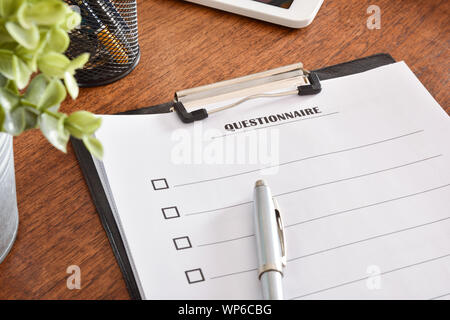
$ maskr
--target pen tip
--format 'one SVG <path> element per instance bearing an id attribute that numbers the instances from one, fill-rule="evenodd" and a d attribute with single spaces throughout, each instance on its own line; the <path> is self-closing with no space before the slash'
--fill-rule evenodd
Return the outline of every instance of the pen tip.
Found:
<path id="1" fill-rule="evenodd" d="M 263 186 L 266 186 L 267 185 L 265 181 L 263 180 L 258 180 L 257 182 L 256 180 L 255 187 Z"/>

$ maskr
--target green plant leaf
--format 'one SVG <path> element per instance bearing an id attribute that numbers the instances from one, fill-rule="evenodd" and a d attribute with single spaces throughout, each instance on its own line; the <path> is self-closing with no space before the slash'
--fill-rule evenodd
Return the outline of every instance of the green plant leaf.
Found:
<path id="1" fill-rule="evenodd" d="M 32 24 L 32 22 L 27 19 L 25 14 L 28 7 L 28 3 L 26 2 L 24 2 L 19 8 L 17 11 L 16 16 L 19 23 L 23 28 L 27 29 L 31 28 Z"/>
<path id="2" fill-rule="evenodd" d="M 66 90 L 64 86 L 59 79 L 54 79 L 50 81 L 42 95 L 38 104 L 38 108 L 41 110 L 45 110 L 51 108 L 58 107 L 61 103 L 66 97 Z"/>
<path id="3" fill-rule="evenodd" d="M 101 125 L 102 119 L 89 112 L 85 111 L 78 111 L 71 114 L 66 120 L 66 127 L 73 136 L 81 140 L 85 135 L 91 136 Z"/>
<path id="4" fill-rule="evenodd" d="M 64 77 L 64 82 L 67 90 L 72 98 L 73 99 L 75 100 L 78 96 L 79 92 L 79 88 L 75 78 L 74 77 L 71 73 L 67 72 L 65 72 Z"/>
<path id="5" fill-rule="evenodd" d="M 24 28 L 19 24 L 15 22 L 6 22 L 6 28 L 9 33 L 14 40 L 24 47 L 31 50 L 35 49 L 38 45 L 40 37 L 39 33 L 39 29 L 35 25 L 31 25 L 29 29 Z"/>
<path id="6" fill-rule="evenodd" d="M 38 70 L 37 62 L 43 53 L 48 41 L 47 37 L 47 33 L 48 31 L 41 33 L 40 40 L 38 45 L 36 49 L 30 50 L 20 46 L 19 48 L 15 50 L 16 55 L 17 55 L 24 60 L 32 71 L 33 72 L 37 72 Z"/>
<path id="7" fill-rule="evenodd" d="M 0 49 L 0 73 L 4 76 L 9 79 L 14 79 L 14 76 L 12 64 L 13 56 L 13 52 L 9 50 Z"/>
<path id="8" fill-rule="evenodd" d="M 5 76 L 1 74 L 1 71 L 0 73 L 0 87 L 4 87 L 7 84 L 8 80 Z"/>
<path id="9" fill-rule="evenodd" d="M 6 18 L 14 14 L 22 4 L 23 4 L 24 0 L 1 0 L 0 3 L 0 16 L 3 16 L 1 17 Z"/>
<path id="10" fill-rule="evenodd" d="M 6 112 L 4 121 L 3 126 L 4 131 L 12 135 L 18 135 L 22 133 L 25 129 L 26 125 L 25 116 L 25 112 L 24 108 L 18 107 L 9 112 Z"/>
<path id="11" fill-rule="evenodd" d="M 27 49 L 22 46 L 18 45 L 16 45 L 15 49 L 10 51 L 19 58 L 28 63 L 29 60 L 31 60 L 34 54 L 36 49 L 35 50 L 31 50 Z"/>
<path id="12" fill-rule="evenodd" d="M 58 25 L 64 22 L 66 15 L 66 5 L 62 1 L 56 0 L 47 0 L 43 1 L 36 1 L 31 3 L 26 9 L 24 13 L 23 20 L 26 20 L 25 24 L 28 25 L 36 24 L 46 26 L 54 25 Z"/>
<path id="13" fill-rule="evenodd" d="M 12 65 L 15 83 L 20 90 L 25 88 L 28 85 L 32 72 L 28 65 L 19 58 L 17 56 L 13 55 Z"/>
<path id="14" fill-rule="evenodd" d="M 19 97 L 15 94 L 9 90 L 5 88 L 0 88 L 0 105 L 4 110 L 6 113 L 10 112 L 18 105 L 19 101 Z"/>
<path id="15" fill-rule="evenodd" d="M 50 77 L 54 77 L 63 78 L 66 70 L 69 66 L 70 60 L 63 54 L 55 52 L 50 52 L 43 55 L 38 61 L 38 66 L 41 71 L 45 74 Z"/>
<path id="16" fill-rule="evenodd" d="M 88 151 L 95 157 L 100 160 L 103 158 L 104 150 L 103 152 L 103 147 L 100 141 L 94 137 L 92 136 L 84 136 L 82 140 Z"/>
<path id="17" fill-rule="evenodd" d="M 2 43 L 14 41 L 14 39 L 10 36 L 3 23 L 1 24 L 0 25 L 0 43 Z"/>
<path id="18" fill-rule="evenodd" d="M 80 14 L 69 9 L 70 10 L 66 13 L 66 17 L 65 20 L 61 25 L 62 28 L 67 31 L 70 31 L 77 27 L 81 24 L 82 19 Z"/>
<path id="19" fill-rule="evenodd" d="M 33 129 L 38 127 L 38 122 L 40 114 L 40 112 L 39 111 L 35 109 L 30 107 L 25 106 L 23 107 L 25 119 L 25 129 L 23 130 Z"/>
<path id="20" fill-rule="evenodd" d="M 65 52 L 68 48 L 70 43 L 70 39 L 66 31 L 59 27 L 53 27 L 47 34 L 47 44 L 45 48 L 46 51 L 52 51 L 56 52 L 61 53 Z"/>
<path id="21" fill-rule="evenodd" d="M 20 92 L 15 81 L 13 80 L 8 80 L 5 86 L 6 90 L 7 89 L 14 94 L 18 96 L 20 95 Z"/>
<path id="22" fill-rule="evenodd" d="M 40 128 L 43 134 L 52 145 L 61 151 L 65 153 L 67 152 L 67 144 L 70 137 L 68 131 L 64 129 L 64 123 L 66 116 L 62 114 L 59 119 L 44 113 L 40 117 Z"/>
<path id="23" fill-rule="evenodd" d="M 71 61 L 64 54 L 68 49 L 70 42 L 68 32 L 81 24 L 81 16 L 63 0 L 0 0 L 0 129 L 10 134 L 17 135 L 28 129 L 36 128 L 40 126 L 44 135 L 55 147 L 64 152 L 71 134 L 77 138 L 82 139 L 89 151 L 97 158 L 101 158 L 103 154 L 103 148 L 100 142 L 93 135 L 101 124 L 101 119 L 91 113 L 84 111 L 75 112 L 69 116 L 58 112 L 61 103 L 66 97 L 68 93 L 75 100 L 79 94 L 79 88 L 74 76 L 77 69 L 83 68 L 89 59 L 89 54 L 82 54 Z M 38 74 L 31 78 L 34 72 Z"/>
<path id="24" fill-rule="evenodd" d="M 33 78 L 33 79 L 30 83 L 24 95 L 24 100 L 37 106 L 39 106 L 40 101 L 43 94 L 49 82 L 49 80 L 45 75 L 41 74 L 40 74 Z"/>
<path id="25" fill-rule="evenodd" d="M 81 54 L 72 60 L 66 70 L 72 74 L 74 74 L 76 69 L 80 69 L 84 67 L 85 64 L 89 61 L 90 55 L 89 53 L 85 53 Z"/>

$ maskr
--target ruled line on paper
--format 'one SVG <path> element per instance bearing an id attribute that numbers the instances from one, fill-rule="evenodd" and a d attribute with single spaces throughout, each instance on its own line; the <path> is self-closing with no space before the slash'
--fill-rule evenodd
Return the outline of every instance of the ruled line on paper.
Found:
<path id="1" fill-rule="evenodd" d="M 254 236 L 254 234 L 250 234 L 252 235 L 247 235 L 231 239 L 230 239 L 219 241 L 197 245 L 197 247 L 202 247 L 214 245 L 230 242 L 245 239 L 250 238 Z"/>
<path id="2" fill-rule="evenodd" d="M 376 145 L 392 141 L 413 135 L 424 132 L 424 130 L 418 130 L 405 134 L 404 134 L 386 139 L 380 140 L 374 142 L 352 147 L 334 151 L 311 156 L 285 162 L 279 164 L 242 172 L 239 173 L 212 178 L 185 183 L 173 185 L 173 187 L 182 187 L 197 184 L 215 181 L 221 180 L 247 174 L 258 172 L 260 171 L 283 166 L 295 163 L 317 158 L 330 155 L 351 151 Z"/>
<path id="3" fill-rule="evenodd" d="M 308 254 L 292 258 L 286 261 L 291 262 L 312 256 L 328 252 L 342 248 L 368 241 L 373 240 L 392 235 L 421 228 L 427 226 L 445 221 L 447 221 L 450 217 L 446 217 L 441 219 L 414 226 L 398 230 L 383 234 L 378 235 L 348 243 L 333 247 L 318 251 Z M 255 268 L 253 269 L 248 269 L 243 271 L 239 271 L 222 275 L 214 276 L 209 279 L 216 279 L 236 275 L 248 272 L 254 270 L 258 270 Z"/>
<path id="4" fill-rule="evenodd" d="M 292 262 L 298 260 L 308 257 L 327 252 L 331 251 L 356 244 L 373 240 L 384 237 L 389 236 L 416 229 L 427 226 L 445 221 L 447 221 L 450 217 L 446 217 L 441 219 L 414 226 L 378 235 L 359 240 L 330 248 L 311 253 L 289 259 L 288 258 L 288 262 Z"/>
<path id="5" fill-rule="evenodd" d="M 300 299 L 309 296 L 327 291 L 355 283 L 366 280 L 371 277 L 370 275 L 365 277 L 346 282 L 339 284 L 326 288 L 305 294 L 290 298 L 290 300 Z M 378 275 L 384 275 L 392 273 L 413 267 L 421 265 L 432 262 L 449 257 L 450 257 L 450 253 L 445 255 L 439 256 L 434 258 L 421 261 L 408 265 L 400 267 L 383 272 L 382 272 Z"/>
<path id="6" fill-rule="evenodd" d="M 437 300 L 441 298 L 443 298 L 449 296 L 450 296 L 450 291 L 449 293 L 441 294 L 441 295 L 430 298 L 429 300 Z"/>
<path id="7" fill-rule="evenodd" d="M 213 209 L 203 211 L 188 213 L 184 214 L 184 216 L 189 216 L 198 215 L 200 214 L 212 212 L 219 211 L 232 208 L 237 207 L 244 205 L 253 203 L 253 201 L 249 201 L 247 202 L 239 203 L 237 204 L 224 207 Z"/>
<path id="8" fill-rule="evenodd" d="M 389 171 L 405 167 L 437 158 L 443 156 L 442 154 L 437 155 L 425 158 L 415 161 L 400 165 L 384 169 L 371 172 L 350 177 L 331 181 L 302 188 L 282 193 L 276 194 L 275 193 L 274 197 L 278 197 L 287 195 L 311 189 L 328 185 L 360 178 L 372 175 Z M 187 213 L 183 215 L 187 216 L 192 216 L 206 213 L 215 212 L 227 209 L 241 206 L 253 203 L 250 201 L 246 202 L 238 203 L 233 205 L 222 207 L 206 210 L 195 212 Z"/>
<path id="9" fill-rule="evenodd" d="M 341 211 L 326 215 L 306 220 L 291 224 L 285 226 L 285 228 L 288 228 L 318 220 L 338 215 L 344 214 L 350 212 L 359 210 L 391 202 L 401 200 L 407 198 L 412 197 L 437 190 L 450 186 L 450 184 L 446 184 L 441 186 L 415 193 L 382 201 L 350 209 Z"/>
<path id="10" fill-rule="evenodd" d="M 235 272 L 221 275 L 210 277 L 211 280 L 222 278 L 235 275 L 251 272 L 257 271 L 259 269 L 255 268 L 252 268 L 254 269 L 250 269 L 242 271 Z"/>
<path id="11" fill-rule="evenodd" d="M 441 186 L 433 188 L 407 195 L 386 200 L 366 205 L 357 207 L 350 209 L 339 211 L 331 214 L 325 215 L 310 219 L 295 223 L 286 225 L 285 226 L 286 229 L 292 227 L 304 224 L 322 219 L 347 213 L 367 208 L 372 207 L 379 205 L 412 197 L 444 188 L 450 186 L 450 184 L 446 184 Z M 206 243 L 201 244 L 196 247 L 203 247 L 215 245 L 250 238 L 254 236 L 254 234 L 251 234 L 232 238 L 223 240 Z"/>
<path id="12" fill-rule="evenodd" d="M 307 187 L 290 191 L 282 193 L 277 194 L 276 197 L 287 195 L 298 192 L 314 188 L 327 185 L 341 182 L 359 178 L 368 176 L 393 170 L 401 168 L 419 163 L 434 159 L 442 156 L 442 154 L 440 154 L 415 161 L 385 169 L 380 170 L 368 173 L 355 176 L 332 181 Z"/>

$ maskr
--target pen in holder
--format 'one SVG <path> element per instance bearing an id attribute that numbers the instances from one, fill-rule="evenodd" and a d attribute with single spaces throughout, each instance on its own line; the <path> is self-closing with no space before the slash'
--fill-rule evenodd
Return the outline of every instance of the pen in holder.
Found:
<path id="1" fill-rule="evenodd" d="M 80 54 L 86 52 L 90 53 L 90 59 L 83 69 L 78 70 L 75 76 L 80 86 L 85 87 L 105 85 L 117 81 L 130 73 L 139 62 L 140 54 L 138 39 L 137 16 L 137 7 L 136 0 L 64 0 L 76 11 L 81 14 L 82 21 L 79 27 L 70 33 L 71 43 L 66 53 L 70 58 L 74 58 Z"/>

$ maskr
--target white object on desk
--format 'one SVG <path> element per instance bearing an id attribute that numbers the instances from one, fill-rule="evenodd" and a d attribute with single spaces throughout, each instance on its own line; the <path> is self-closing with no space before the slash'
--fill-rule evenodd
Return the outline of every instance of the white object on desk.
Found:
<path id="1" fill-rule="evenodd" d="M 323 93 L 313 96 L 297 96 L 252 100 L 192 124 L 184 125 L 175 114 L 106 116 L 97 136 L 105 147 L 103 181 L 133 268 L 143 297 L 149 299 L 261 299 L 252 208 L 252 190 L 255 180 L 264 179 L 270 184 L 273 196 L 282 208 L 289 254 L 283 284 L 285 299 L 427 299 L 450 296 L 450 143 L 450 118 L 402 61 L 355 75 L 322 81 Z M 244 153 L 260 149 L 258 161 L 240 161 L 239 156 L 242 145 Z M 278 120 L 274 115 L 295 114 L 299 117 L 266 124 L 266 119 Z M 321 113 L 299 116 L 304 108 L 317 108 Z M 243 128 L 230 131 L 224 129 L 230 125 Z M 242 127 L 244 121 L 258 125 Z"/>
<path id="2" fill-rule="evenodd" d="M 293 0 L 293 1 L 289 8 L 280 7 L 274 4 L 268 4 L 275 1 L 267 1 L 261 0 L 257 1 L 253 0 L 186 0 L 188 1 L 246 16 L 293 28 L 302 28 L 307 26 L 313 21 L 323 2 L 323 0 Z"/>

